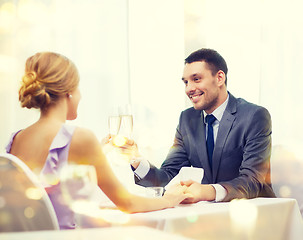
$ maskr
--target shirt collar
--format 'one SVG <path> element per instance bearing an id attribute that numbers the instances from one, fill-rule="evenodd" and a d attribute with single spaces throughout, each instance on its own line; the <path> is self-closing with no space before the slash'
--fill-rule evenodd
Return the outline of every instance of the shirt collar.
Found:
<path id="1" fill-rule="evenodd" d="M 223 116 L 223 114 L 227 106 L 227 105 L 229 98 L 229 93 L 227 97 L 227 98 L 223 104 L 222 104 L 211 113 L 212 115 L 216 117 L 216 119 L 220 122 Z M 203 109 L 204 121 L 206 124 L 205 120 L 205 117 L 208 115 Z"/>

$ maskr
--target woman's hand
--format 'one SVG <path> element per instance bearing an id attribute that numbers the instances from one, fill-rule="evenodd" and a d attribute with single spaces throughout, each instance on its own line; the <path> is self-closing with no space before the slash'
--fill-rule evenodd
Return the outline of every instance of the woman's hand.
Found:
<path id="1" fill-rule="evenodd" d="M 110 142 L 112 139 L 112 135 L 110 134 L 109 133 L 106 137 L 101 140 L 101 146 L 103 147 L 110 143 Z"/>
<path id="2" fill-rule="evenodd" d="M 188 193 L 187 190 L 187 186 L 179 184 L 177 184 L 172 186 L 164 193 L 163 198 L 166 199 L 169 203 L 169 207 L 173 207 L 177 205 L 186 199 L 192 197 L 191 193 Z"/>
<path id="3" fill-rule="evenodd" d="M 134 168 L 137 168 L 140 162 L 138 159 L 142 158 L 141 157 L 139 153 L 138 147 L 135 141 L 131 139 L 129 139 L 121 135 L 108 135 L 102 139 L 101 144 L 102 148 L 105 153 L 109 152 L 113 150 L 124 156 L 126 156 L 130 164 L 132 164 Z"/>

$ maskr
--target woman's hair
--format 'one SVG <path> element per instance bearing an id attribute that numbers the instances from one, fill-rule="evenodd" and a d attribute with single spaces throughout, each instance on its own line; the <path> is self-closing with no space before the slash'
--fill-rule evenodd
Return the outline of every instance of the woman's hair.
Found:
<path id="1" fill-rule="evenodd" d="M 58 99 L 76 89 L 79 83 L 79 75 L 76 67 L 73 62 L 64 56 L 53 52 L 40 52 L 28 58 L 25 65 L 25 73 L 22 79 L 21 86 L 19 92 L 19 99 L 22 107 L 31 108 L 36 108 L 43 110 L 56 103 Z"/>

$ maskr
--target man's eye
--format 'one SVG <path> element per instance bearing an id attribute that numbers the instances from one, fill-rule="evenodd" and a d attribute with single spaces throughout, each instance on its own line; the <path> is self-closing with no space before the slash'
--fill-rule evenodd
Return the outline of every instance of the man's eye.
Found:
<path id="1" fill-rule="evenodd" d="M 195 83 L 196 82 L 200 80 L 200 78 L 194 78 Z"/>

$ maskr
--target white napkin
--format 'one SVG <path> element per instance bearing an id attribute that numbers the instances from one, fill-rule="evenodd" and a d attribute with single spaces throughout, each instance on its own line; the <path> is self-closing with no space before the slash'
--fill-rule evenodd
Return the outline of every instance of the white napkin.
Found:
<path id="1" fill-rule="evenodd" d="M 202 180 L 204 175 L 204 170 L 203 168 L 189 167 L 182 167 L 177 175 L 165 186 L 165 190 L 166 190 L 170 187 L 175 184 L 180 183 L 180 181 L 184 181 L 191 180 L 201 183 Z"/>

